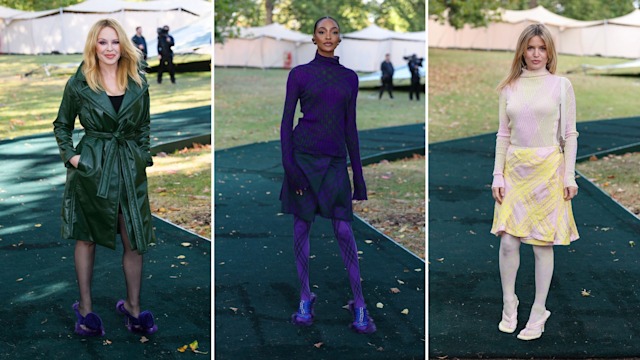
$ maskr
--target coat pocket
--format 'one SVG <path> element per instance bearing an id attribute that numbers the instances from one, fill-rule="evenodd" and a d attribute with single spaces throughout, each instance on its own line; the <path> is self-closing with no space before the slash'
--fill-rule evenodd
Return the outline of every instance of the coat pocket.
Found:
<path id="1" fill-rule="evenodd" d="M 102 147 L 98 142 L 94 141 L 88 141 L 78 146 L 81 148 L 79 152 L 80 156 L 77 169 L 80 175 L 86 177 L 90 177 L 94 176 L 101 170 L 102 164 Z"/>

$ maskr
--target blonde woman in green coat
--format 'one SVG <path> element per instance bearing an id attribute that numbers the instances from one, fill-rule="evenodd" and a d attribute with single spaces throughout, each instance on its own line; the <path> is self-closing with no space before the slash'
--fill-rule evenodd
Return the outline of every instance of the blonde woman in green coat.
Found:
<path id="1" fill-rule="evenodd" d="M 85 336 L 100 336 L 105 334 L 101 318 L 92 311 L 91 286 L 96 244 L 116 249 L 116 233 L 119 233 L 124 250 L 122 261 L 127 290 L 126 300 L 118 301 L 115 308 L 125 316 L 125 324 L 130 331 L 149 334 L 158 330 L 150 311 L 140 311 L 140 294 L 144 253 L 155 240 L 148 197 L 146 167 L 152 165 L 150 150 L 150 123 L 148 86 L 142 71 L 142 53 L 132 45 L 122 26 L 114 19 L 103 19 L 94 24 L 90 29 L 84 49 L 83 60 L 76 73 L 67 82 L 57 117 L 53 124 L 54 132 L 67 173 L 62 209 L 62 238 L 76 240 L 74 257 L 80 297 L 72 306 L 77 318 L 75 333 Z M 84 134 L 77 145 L 73 144 L 72 135 L 76 117 L 84 129 Z"/>

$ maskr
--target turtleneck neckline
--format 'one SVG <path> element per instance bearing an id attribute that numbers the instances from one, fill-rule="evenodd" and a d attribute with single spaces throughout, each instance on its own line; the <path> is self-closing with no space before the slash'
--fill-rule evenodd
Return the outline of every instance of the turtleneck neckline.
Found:
<path id="1" fill-rule="evenodd" d="M 316 52 L 315 59 L 315 60 L 332 64 L 339 64 L 339 58 L 338 56 L 328 57 L 323 56 Z"/>
<path id="2" fill-rule="evenodd" d="M 525 68 L 522 68 L 522 70 L 521 77 L 526 78 L 539 77 L 548 75 L 551 73 L 545 68 L 547 67 L 542 67 L 542 68 L 535 70 L 529 70 Z"/>

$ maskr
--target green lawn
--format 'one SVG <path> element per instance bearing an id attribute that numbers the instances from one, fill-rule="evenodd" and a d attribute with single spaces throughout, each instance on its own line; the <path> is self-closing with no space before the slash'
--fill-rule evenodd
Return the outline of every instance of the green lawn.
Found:
<path id="1" fill-rule="evenodd" d="M 512 52 L 499 52 L 429 49 L 429 143 L 459 138 L 497 131 L 498 96 L 494 89 L 508 71 L 513 56 Z M 634 116 L 640 112 L 636 101 L 630 101 L 628 95 L 636 93 L 640 82 L 639 78 L 629 77 L 584 75 L 580 69 L 581 64 L 599 65 L 621 63 L 629 60 L 594 57 L 583 57 L 559 55 L 558 73 L 569 78 L 575 88 L 577 107 L 577 120 L 581 121 Z M 566 74 L 570 70 L 575 72 Z"/>
<path id="2" fill-rule="evenodd" d="M 272 70 L 225 68 L 214 68 L 215 126 L 215 148 L 219 149 L 263 141 L 279 139 L 280 125 L 286 89 L 288 70 Z M 359 130 L 407 124 L 425 123 L 425 102 L 408 101 L 408 93 L 396 92 L 395 100 L 390 100 L 386 94 L 380 101 L 376 90 L 360 90 L 358 97 L 357 112 L 357 121 Z"/>
<path id="3" fill-rule="evenodd" d="M 39 133 L 52 131 L 52 123 L 55 118 L 61 99 L 63 90 L 67 80 L 76 70 L 76 66 L 81 60 L 81 55 L 49 55 L 35 56 L 13 55 L 0 55 L 0 140 Z M 155 81 L 155 74 L 149 74 L 151 109 L 152 114 L 207 105 L 211 104 L 211 78 L 210 73 L 194 73 L 176 74 L 177 85 L 171 85 L 168 81 L 159 86 Z M 52 70 L 49 77 L 42 68 L 42 64 L 68 64 L 72 67 Z M 29 76 L 23 75 L 30 72 L 34 72 Z"/>

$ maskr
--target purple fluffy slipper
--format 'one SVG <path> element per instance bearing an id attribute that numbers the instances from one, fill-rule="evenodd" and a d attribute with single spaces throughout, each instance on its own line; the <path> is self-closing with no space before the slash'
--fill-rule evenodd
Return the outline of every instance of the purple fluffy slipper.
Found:
<path id="1" fill-rule="evenodd" d="M 377 330 L 375 325 L 373 319 L 369 317 L 367 307 L 355 307 L 354 301 L 349 301 L 349 309 L 352 315 L 354 320 L 350 325 L 350 328 L 354 331 L 361 334 L 369 334 L 373 333 Z"/>
<path id="2" fill-rule="evenodd" d="M 306 301 L 302 299 L 299 304 L 299 307 L 296 313 L 292 314 L 291 321 L 293 324 L 301 326 L 310 326 L 313 324 L 314 312 L 313 307 L 317 296 L 313 293 L 311 293 L 311 299 Z"/>
<path id="3" fill-rule="evenodd" d="M 75 302 L 72 306 L 73 309 L 77 318 L 75 325 L 75 333 L 82 336 L 102 336 L 106 334 L 103 327 L 102 321 L 98 315 L 92 312 L 83 317 L 79 311 L 79 302 Z"/>
<path id="4" fill-rule="evenodd" d="M 153 315 L 150 311 L 144 310 L 146 311 L 141 312 L 137 318 L 130 314 L 126 309 L 124 305 L 125 301 L 123 300 L 119 300 L 116 305 L 116 309 L 125 316 L 125 325 L 130 332 L 131 332 L 149 335 L 155 333 L 158 329 L 157 325 L 155 325 Z"/>

